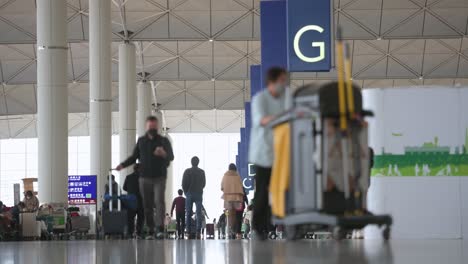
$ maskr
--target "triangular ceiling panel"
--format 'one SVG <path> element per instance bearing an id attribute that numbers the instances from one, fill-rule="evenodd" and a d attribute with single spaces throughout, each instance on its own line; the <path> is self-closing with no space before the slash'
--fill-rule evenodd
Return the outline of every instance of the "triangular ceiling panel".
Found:
<path id="1" fill-rule="evenodd" d="M 210 34 L 210 15 L 209 11 L 175 11 L 170 14 L 174 14 L 181 18 L 192 25 L 199 30 L 201 30 L 205 35 L 209 36 Z M 176 37 L 178 35 L 172 35 L 172 36 Z M 192 32 L 195 29 L 191 29 Z M 172 16 L 171 18 L 171 23 L 172 21 Z"/>
<path id="2" fill-rule="evenodd" d="M 238 63 L 245 62 L 245 58 L 239 57 L 217 57 L 215 61 L 214 70 L 215 76 L 218 76 L 219 74 L 223 74 L 228 71 L 232 69 L 234 64 Z M 245 69 L 247 70 L 247 65 L 244 65 Z"/>
<path id="3" fill-rule="evenodd" d="M 371 8 L 367 8 L 363 10 L 346 10 L 346 13 L 351 16 L 365 26 L 377 34 L 379 33 L 381 15 L 380 13 L 380 9 L 376 10 L 368 10 Z M 371 1 L 374 2 L 379 2 L 377 1 Z"/>
<path id="4" fill-rule="evenodd" d="M 391 40 L 390 41 L 390 53 L 395 54 L 423 54 L 424 50 L 425 42 L 426 41 L 421 39 L 415 40 L 403 40 L 393 39 Z"/>
<path id="5" fill-rule="evenodd" d="M 16 138 L 28 138 L 37 137 L 37 131 L 36 124 L 37 124 L 35 120 L 31 120 L 29 124 L 24 127 L 20 130 L 16 132 Z"/>
<path id="6" fill-rule="evenodd" d="M 418 12 L 419 9 L 384 9 L 382 19 L 381 30 L 382 34 L 386 34 L 390 36 L 419 36 L 423 33 L 421 32 L 422 26 L 423 16 L 423 12 Z M 391 1 L 384 1 L 387 2 L 393 2 Z"/>
<path id="7" fill-rule="evenodd" d="M 458 58 L 452 54 L 429 54 L 425 56 L 425 58 L 423 68 L 424 75 L 425 75 L 433 71 L 435 67 L 439 67 L 440 64 L 448 60 L 455 60 Z"/>
<path id="8" fill-rule="evenodd" d="M 200 38 L 204 38 L 205 36 L 201 33 L 196 30 L 201 30 L 202 33 L 204 29 L 200 29 L 195 26 L 191 25 L 189 21 L 182 17 L 177 17 L 173 15 L 171 15 L 169 21 L 169 25 L 170 35 L 172 38 L 187 39 Z"/>
<path id="9" fill-rule="evenodd" d="M 179 53 L 189 57 L 198 56 L 212 56 L 212 48 L 215 42 L 205 41 L 179 41 L 178 44 Z"/>
<path id="10" fill-rule="evenodd" d="M 253 17 L 250 13 L 243 18 L 239 21 L 238 21 L 218 36 L 219 38 L 224 39 L 229 39 L 250 38 L 251 36 L 252 26 L 253 20 L 252 22 Z"/>
<path id="11" fill-rule="evenodd" d="M 340 2 L 345 2 L 347 3 L 342 3 L 342 9 L 344 5 L 346 5 L 345 10 L 376 10 L 380 11 L 381 7 L 383 1 L 376 1 L 370 0 L 372 1 L 366 0 L 359 0 L 355 1 L 342 1 Z"/>
<path id="12" fill-rule="evenodd" d="M 411 9 L 418 8 L 418 5 L 414 3 L 409 0 L 386 0 L 388 1 L 383 1 L 383 8 L 386 9 Z M 415 2 L 417 2 L 416 0 Z"/>
<path id="13" fill-rule="evenodd" d="M 150 20 L 143 26 L 137 29 L 134 33 L 133 38 L 144 39 L 165 39 L 169 37 L 168 26 L 169 20 L 169 16 L 168 14 L 164 14 L 156 20 L 156 18 L 152 20 Z"/>
<path id="14" fill-rule="evenodd" d="M 388 64 L 388 68 L 387 72 L 386 77 L 391 78 L 400 78 L 413 75 L 414 77 L 418 77 L 417 75 L 413 74 L 413 72 L 409 70 L 398 62 L 389 57 Z M 418 73 L 421 72 L 422 55 L 406 55 L 404 56 L 395 56 L 400 62 L 414 71 Z"/>
<path id="15" fill-rule="evenodd" d="M 468 60 L 463 58 L 460 58 L 459 66 L 458 71 L 458 77 L 463 78 L 468 78 Z"/>
<path id="16" fill-rule="evenodd" d="M 37 71 L 36 64 L 34 61 L 33 63 L 29 63 L 24 66 L 21 70 L 21 72 L 17 72 L 7 78 L 5 76 L 5 81 L 7 81 L 7 83 L 18 84 L 22 84 L 26 83 L 29 84 L 36 83 L 36 79 Z"/>
<path id="17" fill-rule="evenodd" d="M 218 107 L 221 109 L 230 109 L 234 110 L 241 109 L 245 102 L 244 99 L 244 93 L 240 92 L 237 94 L 232 95 L 234 96 L 229 97 L 229 100 L 221 103 L 224 103 L 220 106 Z"/>
<path id="18" fill-rule="evenodd" d="M 83 23 L 82 24 L 83 15 L 76 15 L 72 20 L 68 22 L 68 38 L 72 40 L 84 40 Z"/>
<path id="19" fill-rule="evenodd" d="M 371 78 L 384 77 L 386 76 L 387 68 L 387 59 L 382 59 L 384 60 L 381 60 L 370 67 L 366 68 L 361 72 L 359 74 L 357 77 L 362 78 Z"/>
<path id="20" fill-rule="evenodd" d="M 179 64 L 180 74 L 180 79 L 207 79 L 211 78 L 212 74 L 212 59 L 208 57 L 184 57 L 185 61 L 181 59 Z"/>
<path id="21" fill-rule="evenodd" d="M 178 11 L 205 11 L 210 9 L 210 4 L 211 0 L 172 0 L 174 1 L 169 1 L 169 5 L 171 9 Z"/>
<path id="22" fill-rule="evenodd" d="M 35 116 L 29 115 L 27 116 L 22 116 L 15 118 L 11 118 L 9 121 L 9 127 L 11 136 L 13 137 L 20 134 L 23 130 L 28 129 L 26 128 L 34 123 L 33 117 Z"/>
<path id="23" fill-rule="evenodd" d="M 82 120 L 84 121 L 78 120 L 77 120 L 74 122 L 70 122 L 70 118 L 69 121 L 69 133 L 68 131 L 69 136 L 79 136 L 84 135 L 82 134 L 87 132 L 85 131 L 89 131 L 88 123 L 87 120 Z"/>
<path id="24" fill-rule="evenodd" d="M 145 59 L 147 57 L 173 57 L 173 54 L 177 53 L 177 42 L 173 41 L 169 42 L 165 42 L 158 42 L 158 46 L 154 45 L 151 43 L 144 43 L 143 45 Z"/>
<path id="25" fill-rule="evenodd" d="M 158 102 L 162 104 L 162 108 L 166 110 L 177 110 L 186 109 L 186 98 L 185 91 L 184 93 L 180 93 L 176 95 L 170 97 L 164 98 L 163 94 L 159 97 Z"/>
<path id="26" fill-rule="evenodd" d="M 225 29 L 237 20 L 243 16 L 246 12 L 247 11 L 213 11 L 212 16 L 212 29 L 213 35 L 216 35 L 221 33 L 220 31 Z"/>
<path id="27" fill-rule="evenodd" d="M 432 71 L 426 76 L 425 77 L 435 78 L 448 77 L 448 78 L 457 76 L 458 61 L 458 57 L 456 57 L 441 65 L 436 69 Z"/>
<path id="28" fill-rule="evenodd" d="M 26 42 L 34 41 L 34 36 L 29 35 L 3 22 L 0 22 L 0 33 L 1 37 L 0 42 L 5 43 L 16 43 L 19 41 L 28 41 Z"/>
<path id="29" fill-rule="evenodd" d="M 199 110 L 208 109 L 212 109 L 214 106 L 213 102 L 214 100 L 215 95 L 213 94 L 213 90 L 189 90 L 186 95 L 187 109 Z"/>
<path id="30" fill-rule="evenodd" d="M 343 34 L 343 38 L 374 38 L 373 35 L 368 32 L 362 27 L 360 26 L 350 19 L 345 15 L 341 13 L 339 13 L 339 25 L 341 26 Z"/>
<path id="31" fill-rule="evenodd" d="M 35 9 L 32 14 L 24 13 L 16 13 L 2 14 L 2 20 L 4 20 L 3 23 L 7 22 L 12 24 L 20 30 L 26 32 L 24 33 L 30 36 L 31 35 L 36 35 L 36 14 Z M 15 1 L 18 2 L 18 0 Z"/>
<path id="32" fill-rule="evenodd" d="M 383 55 L 361 55 L 359 56 L 355 56 L 353 59 L 352 63 L 353 75 L 363 71 L 372 64 L 377 63 L 378 60 L 386 62 L 386 58 L 383 57 Z"/>
<path id="33" fill-rule="evenodd" d="M 429 13 L 427 12 L 426 11 L 426 16 L 424 22 L 424 36 L 431 37 L 438 36 L 442 36 L 455 35 L 458 33 L 457 32 L 453 30 L 453 29 L 443 22 Z"/>
<path id="34" fill-rule="evenodd" d="M 468 7 L 464 7 L 466 8 L 431 8 L 431 12 L 432 11 L 438 15 L 444 20 L 454 27 L 460 32 L 465 32 L 467 24 L 468 16 Z"/>

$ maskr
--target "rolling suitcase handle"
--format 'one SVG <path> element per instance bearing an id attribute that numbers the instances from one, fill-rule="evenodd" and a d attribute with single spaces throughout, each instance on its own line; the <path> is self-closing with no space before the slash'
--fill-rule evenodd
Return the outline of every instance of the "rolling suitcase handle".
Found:
<path id="1" fill-rule="evenodd" d="M 112 178 L 112 171 L 118 171 L 115 169 L 110 169 L 108 173 L 108 180 L 109 190 L 109 194 L 111 198 L 109 202 L 109 211 L 112 211 L 113 207 L 113 201 Z M 120 198 L 121 192 L 119 187 L 117 190 L 118 194 L 117 205 L 117 210 L 120 211 L 121 211 L 121 203 Z"/>

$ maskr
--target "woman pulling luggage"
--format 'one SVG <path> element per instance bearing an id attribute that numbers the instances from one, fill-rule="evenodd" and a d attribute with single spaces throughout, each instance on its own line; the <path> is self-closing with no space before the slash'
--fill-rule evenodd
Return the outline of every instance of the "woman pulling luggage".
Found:
<path id="1" fill-rule="evenodd" d="M 240 176 L 237 172 L 237 168 L 235 164 L 229 164 L 229 170 L 224 174 L 221 185 L 221 189 L 223 193 L 222 199 L 224 200 L 224 206 L 227 211 L 228 209 L 228 221 L 230 233 L 229 236 L 237 233 L 236 212 L 236 211 L 241 210 L 243 205 L 244 199 L 244 192 Z M 242 234 L 237 234 L 239 238 Z"/>

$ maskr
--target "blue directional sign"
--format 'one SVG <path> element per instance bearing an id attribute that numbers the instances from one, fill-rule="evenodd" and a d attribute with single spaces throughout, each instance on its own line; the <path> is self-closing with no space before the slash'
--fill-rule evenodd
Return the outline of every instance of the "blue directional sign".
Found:
<path id="1" fill-rule="evenodd" d="M 280 67 L 287 68 L 287 36 L 286 13 L 286 1 L 282 0 L 278 0 L 274 1 L 260 1 L 260 9 L 261 17 L 260 15 L 261 37 L 261 69 L 262 73 L 261 78 L 262 88 L 265 86 L 264 79 L 268 70 L 272 67 Z"/>
<path id="2" fill-rule="evenodd" d="M 292 72 L 306 72 L 329 71 L 331 68 L 332 40 L 331 16 L 332 18 L 331 4 L 331 0 L 287 0 L 287 28 L 288 34 L 287 42 L 288 48 L 288 69 Z"/>
<path id="3" fill-rule="evenodd" d="M 76 205 L 83 205 L 96 204 L 97 200 L 97 180 L 95 175 L 73 175 L 68 177 L 68 200 L 69 204 Z"/>

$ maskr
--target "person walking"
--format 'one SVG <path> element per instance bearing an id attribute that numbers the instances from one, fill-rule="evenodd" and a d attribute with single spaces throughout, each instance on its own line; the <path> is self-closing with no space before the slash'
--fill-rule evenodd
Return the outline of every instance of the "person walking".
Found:
<path id="1" fill-rule="evenodd" d="M 201 238 L 202 221 L 202 214 L 203 190 L 206 184 L 205 172 L 198 167 L 200 161 L 198 157 L 194 156 L 191 160 L 192 168 L 186 169 L 183 175 L 182 188 L 186 195 L 186 227 L 188 231 L 192 230 L 192 225 L 191 216 L 193 208 L 194 202 L 196 206 L 196 238 L 199 239 Z M 189 237 L 191 239 L 195 239 L 194 234 L 190 234 Z"/>
<path id="2" fill-rule="evenodd" d="M 271 225 L 271 210 L 269 206 L 269 187 L 274 157 L 273 140 L 273 131 L 266 126 L 278 115 L 285 110 L 285 103 L 286 97 L 285 92 L 287 85 L 288 76 L 285 69 L 278 67 L 272 67 L 267 71 L 266 82 L 266 89 L 259 92 L 252 98 L 251 122 L 251 133 L 249 149 L 249 163 L 254 164 L 256 172 L 255 181 L 255 186 L 253 220 L 253 228 L 262 240 L 266 239 Z"/>
<path id="3" fill-rule="evenodd" d="M 244 212 L 246 208 L 246 205 L 248 205 L 248 198 L 244 191 L 243 198 L 243 200 L 240 208 L 236 209 L 236 215 L 235 226 L 236 238 L 238 239 L 242 239 L 242 228 Z"/>
<path id="4" fill-rule="evenodd" d="M 176 212 L 177 233 L 179 239 L 183 239 L 184 237 L 185 223 L 185 206 L 186 200 L 183 196 L 183 190 L 179 188 L 178 193 L 178 197 L 176 197 L 173 201 L 171 211 L 171 218 L 173 215 L 174 208 Z"/>
<path id="5" fill-rule="evenodd" d="M 223 193 L 222 199 L 224 200 L 224 207 L 228 212 L 229 233 L 228 236 L 231 237 L 235 234 L 237 234 L 237 230 L 236 211 L 241 209 L 243 204 L 244 196 L 244 192 L 240 176 L 237 172 L 237 168 L 235 164 L 230 164 L 228 171 L 224 175 L 222 179 L 221 186 L 221 190 Z"/>
<path id="6" fill-rule="evenodd" d="M 123 190 L 129 194 L 135 196 L 136 200 L 136 208 L 127 208 L 128 224 L 128 233 L 133 235 L 135 230 L 135 217 L 137 217 L 136 233 L 135 236 L 138 239 L 142 237 L 143 228 L 144 222 L 144 213 L 143 202 L 140 191 L 139 186 L 139 164 L 135 164 L 133 168 L 134 172 L 126 176 L 123 187 Z"/>
<path id="7" fill-rule="evenodd" d="M 156 238 L 160 239 L 164 238 L 165 197 L 167 172 L 167 168 L 173 160 L 174 156 L 171 144 L 169 140 L 158 133 L 158 119 L 153 116 L 149 116 L 146 120 L 146 134 L 138 139 L 132 155 L 115 168 L 119 171 L 133 164 L 138 160 L 140 164 L 139 169 L 139 189 L 142 196 L 146 223 L 149 229 L 149 233 L 146 239 L 153 239 L 156 230 Z M 156 210 L 156 214 L 154 214 L 154 207 Z"/>

